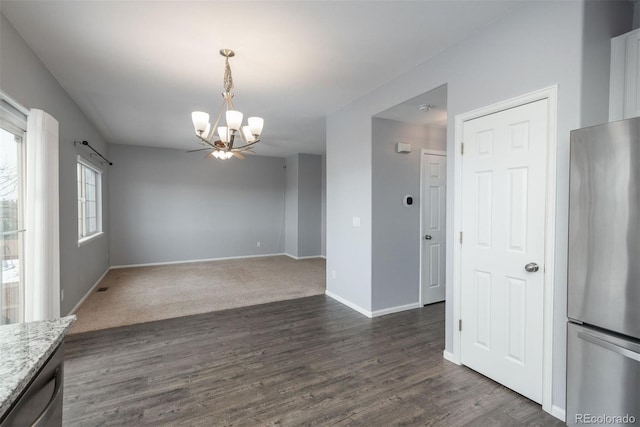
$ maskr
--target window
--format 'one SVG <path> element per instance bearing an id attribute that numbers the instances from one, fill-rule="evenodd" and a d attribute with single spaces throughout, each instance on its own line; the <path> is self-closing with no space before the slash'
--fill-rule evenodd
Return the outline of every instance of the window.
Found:
<path id="1" fill-rule="evenodd" d="M 95 167 L 79 156 L 77 164 L 78 200 L 78 243 L 81 245 L 101 235 L 102 235 L 101 200 L 101 179 L 102 171 Z"/>
<path id="2" fill-rule="evenodd" d="M 0 230 L 0 258 L 1 262 L 0 279 L 0 325 L 21 322 L 24 318 L 24 211 L 23 207 L 24 195 L 24 144 L 26 124 L 26 116 L 3 100 L 0 103 L 0 213 L 1 217 Z"/>

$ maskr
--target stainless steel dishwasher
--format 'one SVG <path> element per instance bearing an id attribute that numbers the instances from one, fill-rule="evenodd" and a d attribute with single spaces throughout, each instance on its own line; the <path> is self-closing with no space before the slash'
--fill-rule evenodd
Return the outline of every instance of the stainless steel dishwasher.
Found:
<path id="1" fill-rule="evenodd" d="M 28 426 L 39 427 L 58 427 L 62 425 L 63 383 L 63 344 L 61 344 L 51 356 L 0 422 L 0 427 L 24 427 Z"/>

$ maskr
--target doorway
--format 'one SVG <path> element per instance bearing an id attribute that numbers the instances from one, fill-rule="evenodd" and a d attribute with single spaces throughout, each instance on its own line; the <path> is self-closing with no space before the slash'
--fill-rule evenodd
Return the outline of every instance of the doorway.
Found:
<path id="1" fill-rule="evenodd" d="M 446 154 L 447 126 L 447 86 L 443 85 L 372 116 L 372 305 L 371 316 L 377 316 L 421 307 L 421 283 L 424 234 L 421 229 L 422 204 L 424 199 L 422 177 L 423 149 L 434 150 L 440 154 Z M 441 216 L 442 243 L 446 237 L 444 218 Z M 446 177 L 446 167 L 442 162 L 441 178 Z M 438 284 L 444 284 L 444 267 L 442 277 Z M 434 252 L 434 259 L 439 255 Z"/>
<path id="2" fill-rule="evenodd" d="M 454 247 L 454 348 L 453 361 L 468 366 L 542 405 L 549 412 L 551 408 L 551 370 L 553 309 L 553 287 L 555 219 L 556 89 L 552 87 L 455 117 L 456 128 L 454 232 L 461 239 Z"/>
<path id="3" fill-rule="evenodd" d="M 421 232 L 422 240 L 421 247 L 420 302 L 422 306 L 444 301 L 446 296 L 445 276 L 446 254 L 446 151 L 429 149 L 423 149 L 421 165 Z"/>

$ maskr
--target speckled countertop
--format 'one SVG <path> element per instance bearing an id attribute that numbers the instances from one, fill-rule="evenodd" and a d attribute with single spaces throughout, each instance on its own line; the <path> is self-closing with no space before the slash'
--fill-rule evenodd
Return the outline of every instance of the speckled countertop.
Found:
<path id="1" fill-rule="evenodd" d="M 69 316 L 51 321 L 39 321 L 6 325 L 0 326 L 0 418 L 2 417 L 63 340 L 67 332 L 76 320 L 76 316 Z"/>

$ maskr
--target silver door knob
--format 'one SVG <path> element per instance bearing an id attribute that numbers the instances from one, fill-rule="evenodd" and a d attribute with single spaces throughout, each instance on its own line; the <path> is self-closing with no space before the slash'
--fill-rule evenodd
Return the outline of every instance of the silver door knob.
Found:
<path id="1" fill-rule="evenodd" d="M 427 240 L 431 240 L 432 238 L 432 236 L 430 235 L 425 235 L 425 239 Z"/>
<path id="2" fill-rule="evenodd" d="M 532 262 L 525 265 L 525 267 L 524 267 L 527 272 L 536 272 L 539 270 L 539 266 L 535 263 Z"/>

